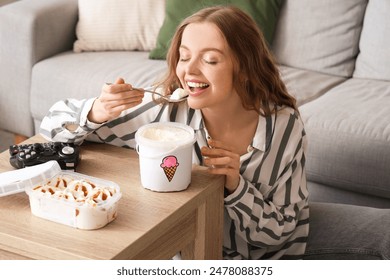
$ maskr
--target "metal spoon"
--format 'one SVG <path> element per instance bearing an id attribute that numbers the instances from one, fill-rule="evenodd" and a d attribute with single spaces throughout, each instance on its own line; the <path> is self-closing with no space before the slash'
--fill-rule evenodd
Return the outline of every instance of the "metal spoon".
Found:
<path id="1" fill-rule="evenodd" d="M 168 95 L 166 96 L 162 94 L 155 91 L 141 88 L 133 88 L 133 90 L 135 90 L 152 93 L 152 94 L 160 96 L 162 98 L 167 101 L 172 103 L 176 103 L 184 101 L 188 98 L 188 92 L 187 95 L 182 97 L 178 99 L 176 99 L 172 98 L 172 95 Z M 106 83 L 106 85 L 112 85 L 112 83 Z"/>
<path id="2" fill-rule="evenodd" d="M 155 91 L 141 88 L 134 88 L 132 89 L 137 90 L 151 93 L 159 96 L 165 100 L 172 103 L 176 103 L 184 101 L 188 98 L 188 93 L 187 95 L 182 97 L 178 99 L 172 98 L 172 95 L 166 95 L 166 96 L 162 94 Z"/>

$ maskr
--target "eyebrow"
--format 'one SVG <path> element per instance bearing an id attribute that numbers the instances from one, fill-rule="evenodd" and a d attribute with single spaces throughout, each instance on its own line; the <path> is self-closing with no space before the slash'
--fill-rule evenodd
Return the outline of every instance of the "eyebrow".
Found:
<path id="1" fill-rule="evenodd" d="M 206 49 L 202 49 L 201 52 L 214 51 L 224 55 L 224 52 L 221 50 L 217 48 L 204 48 Z M 182 48 L 188 50 L 190 50 L 187 46 L 183 45 L 181 45 L 180 44 L 179 49 Z"/>

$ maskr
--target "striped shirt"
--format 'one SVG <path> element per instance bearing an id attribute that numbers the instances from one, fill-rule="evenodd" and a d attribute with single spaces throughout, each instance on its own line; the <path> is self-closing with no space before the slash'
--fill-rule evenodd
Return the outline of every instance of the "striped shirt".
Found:
<path id="1" fill-rule="evenodd" d="M 240 179 L 238 188 L 231 194 L 225 194 L 224 203 L 224 227 L 223 258 L 228 259 L 262 259 L 299 258 L 304 255 L 309 228 L 308 192 L 306 183 L 305 166 L 306 135 L 301 118 L 292 108 L 279 108 L 277 114 L 267 117 L 260 116 L 255 135 L 247 154 L 241 156 Z M 113 145 L 131 148 L 135 148 L 135 133 L 140 126 L 153 122 L 172 121 L 183 123 L 192 127 L 195 132 L 196 141 L 193 148 L 193 163 L 202 165 L 201 147 L 207 145 L 208 134 L 200 111 L 189 108 L 186 102 L 178 104 L 157 104 L 145 95 L 143 103 L 137 107 L 124 111 L 118 118 L 103 124 L 95 124 L 88 121 L 87 116 L 95 99 L 76 100 L 72 99 L 60 101 L 53 105 L 48 114 L 42 121 L 40 132 L 47 139 L 52 141 L 73 142 L 80 144 L 85 140 L 108 143 Z"/>

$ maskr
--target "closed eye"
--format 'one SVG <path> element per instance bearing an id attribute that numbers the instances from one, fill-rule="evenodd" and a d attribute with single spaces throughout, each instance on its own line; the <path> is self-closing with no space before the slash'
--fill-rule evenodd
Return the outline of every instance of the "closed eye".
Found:
<path id="1" fill-rule="evenodd" d="M 205 63 L 212 65 L 216 65 L 218 63 L 215 61 L 211 61 L 205 60 L 204 59 Z"/>

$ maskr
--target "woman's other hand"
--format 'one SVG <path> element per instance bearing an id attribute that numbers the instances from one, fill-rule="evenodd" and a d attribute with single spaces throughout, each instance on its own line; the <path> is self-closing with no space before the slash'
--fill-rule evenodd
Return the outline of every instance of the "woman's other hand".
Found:
<path id="1" fill-rule="evenodd" d="M 232 148 L 220 141 L 214 140 L 208 140 L 209 147 L 202 147 L 201 152 L 204 157 L 204 164 L 209 167 L 209 172 L 212 174 L 220 174 L 226 176 L 225 188 L 231 193 L 235 191 L 238 186 L 240 178 L 239 172 L 240 164 L 240 156 L 236 153 L 232 152 Z"/>
<path id="2" fill-rule="evenodd" d="M 114 84 L 106 84 L 102 87 L 102 91 L 99 97 L 95 101 L 88 115 L 88 120 L 95 123 L 102 123 L 114 119 L 120 115 L 122 111 L 136 106 L 141 103 L 144 96 L 144 93 L 138 90 L 133 90 L 132 84 L 127 84 L 122 78 L 118 78 Z"/>

